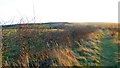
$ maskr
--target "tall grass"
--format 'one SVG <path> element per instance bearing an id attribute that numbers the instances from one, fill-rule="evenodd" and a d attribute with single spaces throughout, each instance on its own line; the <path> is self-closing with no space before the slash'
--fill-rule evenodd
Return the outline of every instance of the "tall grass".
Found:
<path id="1" fill-rule="evenodd" d="M 98 27 L 81 25 L 77 26 L 75 25 L 72 26 L 62 25 L 66 27 L 62 29 L 58 29 L 52 30 L 54 29 L 53 26 L 49 25 L 46 25 L 46 27 L 42 27 L 45 24 L 37 25 L 29 25 L 25 24 L 27 25 L 19 25 L 17 29 L 12 29 L 11 31 L 7 31 L 10 29 L 4 29 L 3 32 L 4 35 L 3 40 L 3 49 L 2 47 L 3 55 L 3 60 L 2 65 L 5 66 L 18 66 L 23 67 L 21 66 L 32 67 L 30 66 L 36 67 L 43 66 L 41 67 L 48 66 L 98 66 L 102 65 L 101 62 L 101 57 L 102 55 L 100 54 L 101 48 L 102 47 L 98 44 L 101 43 L 101 38 L 104 38 L 105 34 L 103 31 L 104 30 L 99 29 Z M 48 28 L 48 27 L 52 27 L 53 28 Z M 42 28 L 40 28 L 41 26 Z"/>

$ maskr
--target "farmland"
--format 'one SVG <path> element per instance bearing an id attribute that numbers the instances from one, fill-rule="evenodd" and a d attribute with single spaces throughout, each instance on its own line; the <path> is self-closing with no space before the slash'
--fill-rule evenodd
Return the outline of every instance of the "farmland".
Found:
<path id="1" fill-rule="evenodd" d="M 119 58 L 120 53 L 119 49 L 120 41 L 119 33 L 120 33 L 117 23 L 84 23 L 59 23 L 61 24 L 55 23 L 48 23 L 46 24 L 26 24 L 10 26 L 3 26 L 2 31 L 2 56 L 2 65 L 3 67 L 10 66 L 10 67 L 14 66 L 27 67 L 25 68 L 33 67 L 37 67 L 56 66 L 118 66 L 118 64 L 120 61 L 120 56 Z"/>

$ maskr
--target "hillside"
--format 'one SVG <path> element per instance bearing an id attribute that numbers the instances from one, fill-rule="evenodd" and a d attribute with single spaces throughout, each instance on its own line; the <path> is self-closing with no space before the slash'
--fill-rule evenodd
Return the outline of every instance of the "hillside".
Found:
<path id="1" fill-rule="evenodd" d="M 99 23 L 86 23 L 88 24 L 81 23 L 83 24 L 75 23 L 69 23 L 66 22 L 62 23 L 55 23 L 35 24 L 20 24 L 3 26 L 2 29 L 2 37 L 3 35 L 2 44 L 2 65 L 3 67 L 10 66 L 31 67 L 35 67 L 58 66 L 110 66 L 117 67 L 119 62 L 119 52 L 120 52 L 118 48 L 120 43 L 119 32 L 118 24 L 114 23 L 103 23 L 105 24 Z"/>

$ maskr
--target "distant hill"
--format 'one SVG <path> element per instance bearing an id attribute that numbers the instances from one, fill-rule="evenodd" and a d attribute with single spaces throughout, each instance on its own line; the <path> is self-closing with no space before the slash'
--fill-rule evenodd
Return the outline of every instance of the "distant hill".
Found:
<path id="1" fill-rule="evenodd" d="M 15 28 L 15 29 L 19 27 L 24 25 L 25 27 L 25 25 L 32 26 L 34 25 L 35 26 L 43 25 L 47 25 L 53 28 L 57 28 L 62 29 L 60 28 L 65 28 L 65 26 L 63 25 L 67 24 L 71 24 L 67 22 L 49 22 L 47 23 L 30 23 L 20 24 L 16 24 L 6 25 L 2 25 L 2 28 Z"/>

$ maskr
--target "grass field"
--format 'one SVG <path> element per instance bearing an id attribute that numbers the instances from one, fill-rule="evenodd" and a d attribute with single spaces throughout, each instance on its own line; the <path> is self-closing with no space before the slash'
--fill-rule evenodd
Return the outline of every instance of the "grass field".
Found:
<path id="1" fill-rule="evenodd" d="M 74 23 L 60 23 L 62 24 L 53 23 L 52 24 L 48 23 L 46 24 L 27 24 L 8 26 L 3 26 L 2 31 L 2 37 L 3 35 L 2 44 L 2 65 L 3 67 L 10 66 L 10 67 L 14 66 L 27 67 L 25 68 L 34 67 L 57 66 L 117 66 L 118 68 L 118 64 L 120 61 L 120 56 L 119 58 L 120 52 L 119 48 L 118 50 L 120 43 L 118 23 L 95 23 L 87 24 L 89 23 L 84 24 Z"/>

